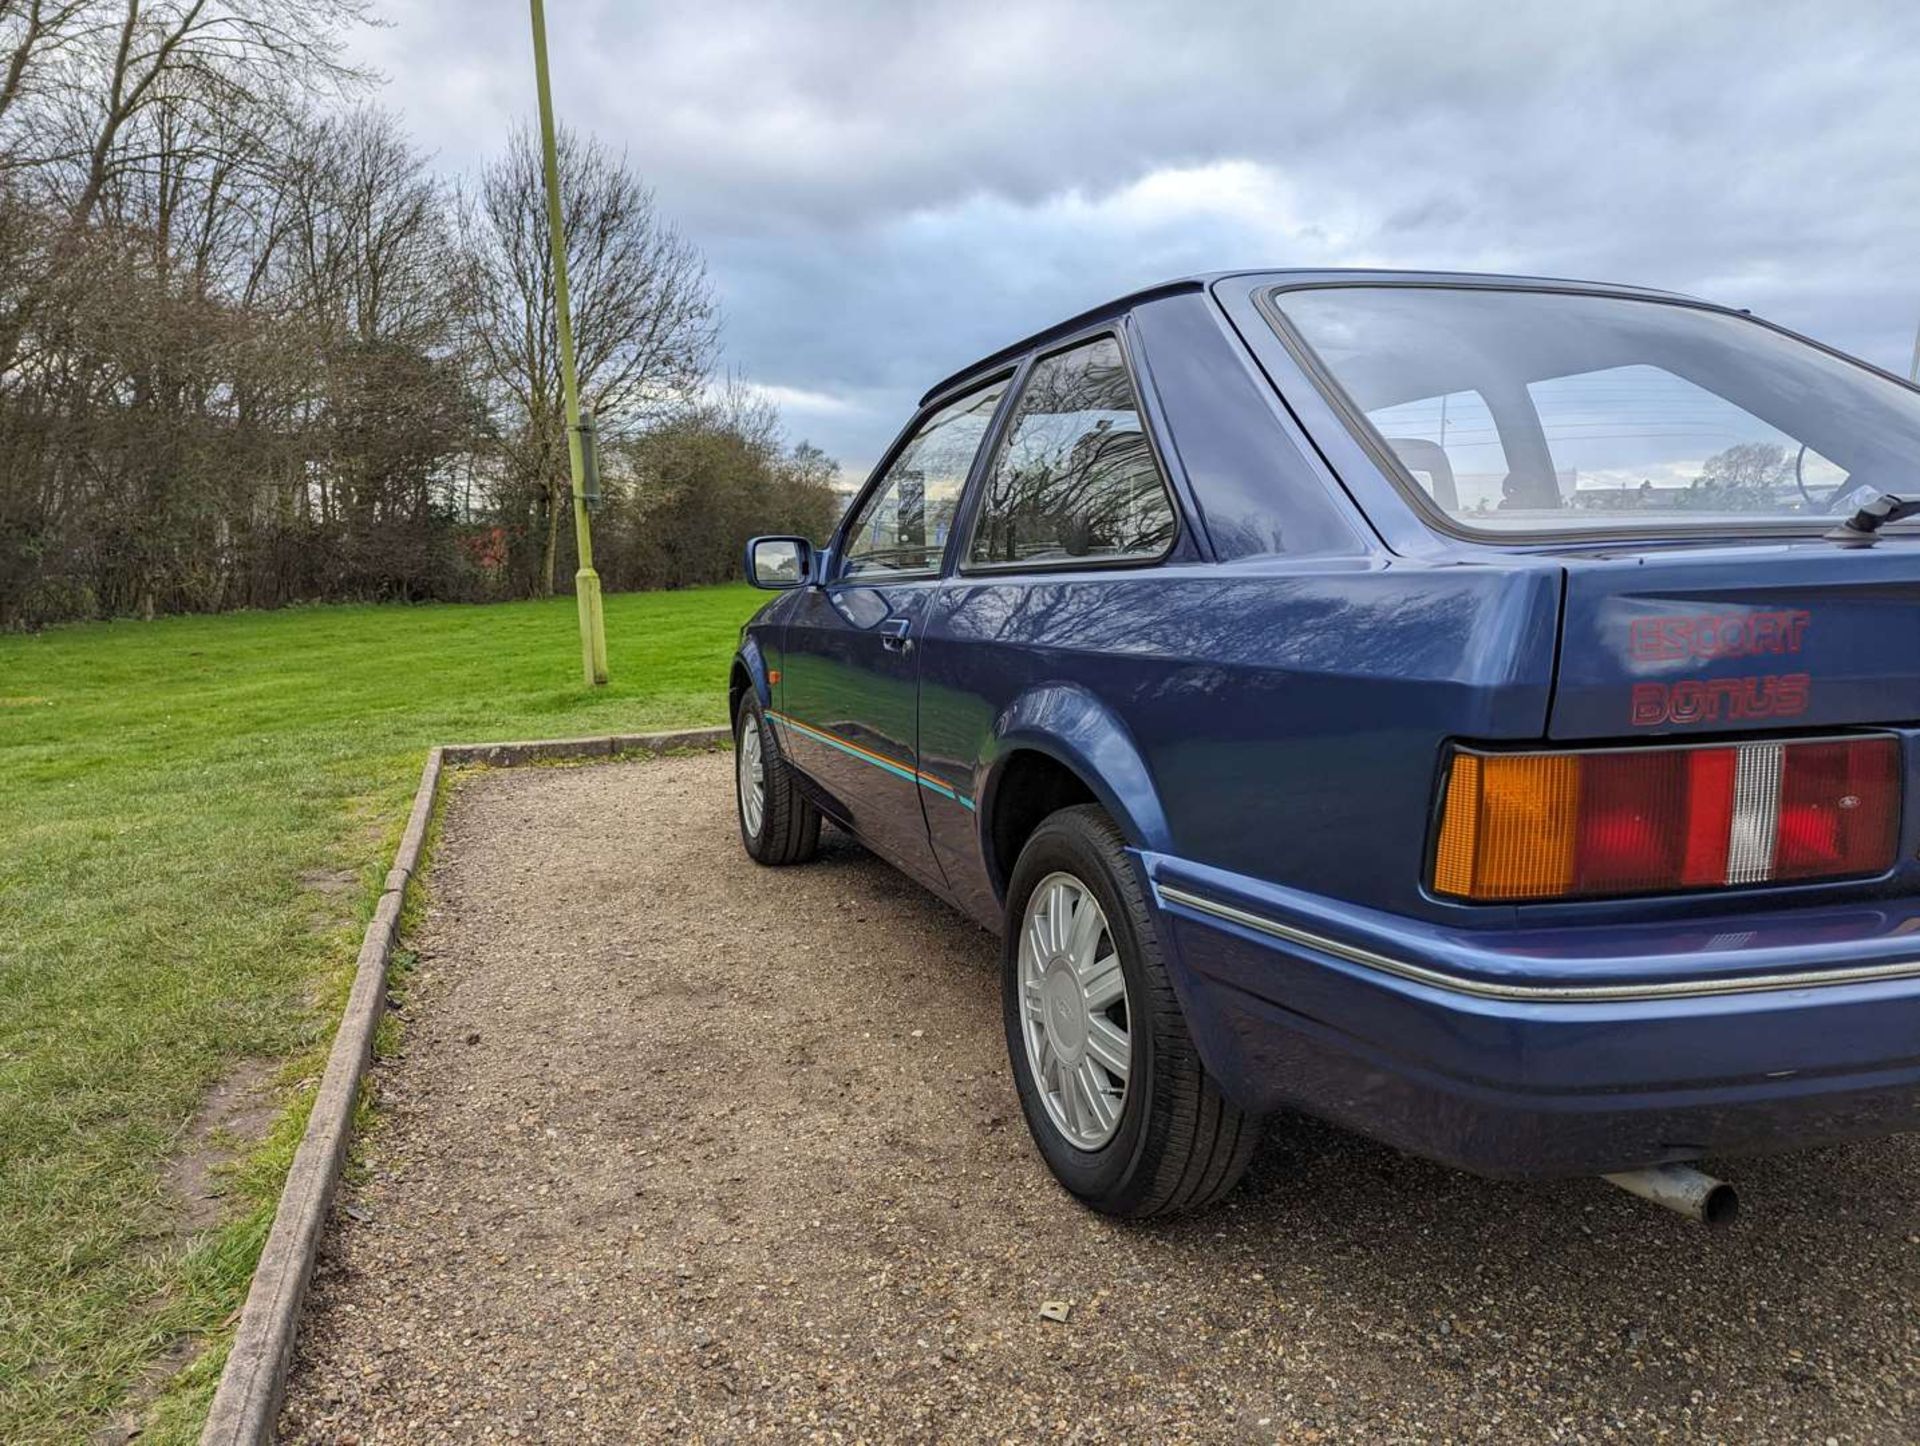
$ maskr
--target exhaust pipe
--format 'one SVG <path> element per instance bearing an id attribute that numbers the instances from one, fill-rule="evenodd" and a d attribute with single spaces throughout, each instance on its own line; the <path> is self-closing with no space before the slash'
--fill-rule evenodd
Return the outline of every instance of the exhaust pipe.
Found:
<path id="1" fill-rule="evenodd" d="M 1733 1186 L 1684 1164 L 1667 1164 L 1605 1175 L 1606 1181 L 1635 1195 L 1712 1227 L 1730 1225 L 1739 1213 L 1738 1195 Z"/>

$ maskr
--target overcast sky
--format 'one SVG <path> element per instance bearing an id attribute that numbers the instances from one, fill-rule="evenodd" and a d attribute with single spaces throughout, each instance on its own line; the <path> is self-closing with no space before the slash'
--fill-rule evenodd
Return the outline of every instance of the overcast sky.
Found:
<path id="1" fill-rule="evenodd" d="M 791 436 L 815 441 L 856 472 L 871 464 L 927 384 L 1012 339 L 1123 291 L 1186 272 L 1248 266 L 1390 265 L 1499 270 L 1649 283 L 1751 308 L 1905 373 L 1920 312 L 1920 4 L 1868 0 L 1618 3 L 1162 4 L 1139 0 L 910 3 L 906 1 L 546 0 L 561 117 L 624 149 L 677 225 L 706 253 L 725 312 L 726 361 L 779 400 Z M 450 172 L 472 168 L 532 109 L 526 0 L 379 0 L 390 26 L 355 38 L 354 51 L 389 77 L 381 96 Z"/>

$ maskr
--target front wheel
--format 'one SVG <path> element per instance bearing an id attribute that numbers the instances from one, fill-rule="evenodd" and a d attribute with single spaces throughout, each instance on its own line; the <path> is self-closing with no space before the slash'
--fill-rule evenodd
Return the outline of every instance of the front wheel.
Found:
<path id="1" fill-rule="evenodd" d="M 1097 807 L 1081 806 L 1057 812 L 1041 825 L 1021 853 L 1009 887 L 1008 927 L 1003 949 L 1003 1007 L 1012 1068 L 1026 1121 L 1048 1167 L 1067 1189 L 1101 1213 L 1138 1218 L 1195 1208 L 1218 1200 L 1240 1180 L 1258 1140 L 1258 1120 L 1225 1101 L 1206 1072 L 1187 1030 L 1163 961 L 1144 880 L 1113 822 Z"/>
<path id="2" fill-rule="evenodd" d="M 790 765 L 780 756 L 774 734 L 755 695 L 748 691 L 739 704 L 734 727 L 736 796 L 740 835 L 747 853 L 760 864 L 779 865 L 806 862 L 817 853 L 821 823 L 819 811 L 801 794 Z"/>

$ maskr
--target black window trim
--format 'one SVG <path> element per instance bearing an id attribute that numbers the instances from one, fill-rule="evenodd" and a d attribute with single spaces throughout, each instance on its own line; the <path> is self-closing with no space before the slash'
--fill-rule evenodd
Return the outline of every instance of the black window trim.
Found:
<path id="1" fill-rule="evenodd" d="M 1502 278 L 1445 280 L 1370 277 L 1273 283 L 1256 288 L 1254 303 L 1294 362 L 1305 373 L 1341 423 L 1423 522 L 1442 534 L 1462 541 L 1511 548 L 1542 548 L 1572 543 L 1641 544 L 1752 537 L 1820 537 L 1839 518 L 1810 516 L 1805 522 L 1785 519 L 1756 520 L 1731 529 L 1725 524 L 1631 525 L 1615 521 L 1611 527 L 1567 528 L 1510 531 L 1471 527 L 1447 513 L 1428 495 L 1284 312 L 1276 298 L 1295 291 L 1369 289 L 1515 292 L 1618 299 L 1719 314 L 1757 325 L 1908 390 L 1920 392 L 1919 386 L 1867 361 L 1744 310 L 1680 295 L 1647 292 L 1627 287 Z M 1904 527 L 1888 536 L 1907 535 Z"/>
<path id="2" fill-rule="evenodd" d="M 953 540 L 951 535 L 928 568 L 884 573 L 853 574 L 848 572 L 847 542 L 864 508 L 884 484 L 895 462 L 933 417 L 953 404 L 1005 382 L 1006 390 L 997 401 L 963 483 L 955 515 L 956 524 L 962 517 L 970 488 L 979 470 L 982 456 L 994 438 L 1020 369 L 1017 363 L 980 376 L 969 376 L 924 401 L 911 415 L 848 507 L 833 533 L 829 565 L 832 575 L 822 580 L 822 586 L 890 584 L 938 579 L 944 575 L 946 556 Z"/>
<path id="3" fill-rule="evenodd" d="M 1186 533 L 1185 514 L 1153 426 L 1132 353 L 1120 319 L 1116 317 L 1030 354 L 1020 366 L 1019 384 L 1004 401 L 1006 411 L 992 440 L 992 451 L 969 484 L 975 493 L 967 510 L 965 534 L 955 555 L 954 574 L 964 577 L 1024 575 L 1095 570 L 1138 570 L 1162 566 L 1176 553 Z M 1037 367 L 1049 359 L 1095 342 L 1104 336 L 1114 340 L 1135 399 L 1136 412 L 1174 525 L 1165 550 L 1151 557 L 1071 558 L 1045 562 L 1024 561 L 975 563 L 969 560 L 977 531 L 986 509 L 986 488 L 993 471 L 1011 438 L 1019 403 Z"/>

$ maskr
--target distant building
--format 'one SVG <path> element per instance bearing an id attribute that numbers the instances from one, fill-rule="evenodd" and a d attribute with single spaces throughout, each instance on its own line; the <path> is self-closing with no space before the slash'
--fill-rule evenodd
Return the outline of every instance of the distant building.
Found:
<path id="1" fill-rule="evenodd" d="M 1571 507 L 1597 511 L 1614 510 L 1651 511 L 1687 508 L 1696 490 L 1690 485 L 1656 485 L 1649 478 L 1637 483 L 1618 483 L 1576 482 L 1569 499 Z"/>

